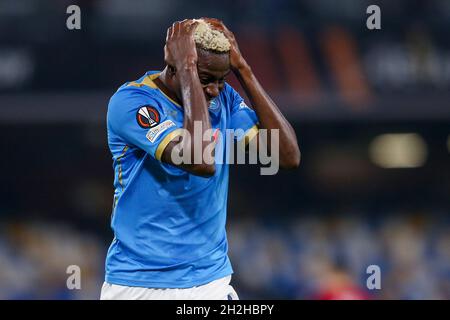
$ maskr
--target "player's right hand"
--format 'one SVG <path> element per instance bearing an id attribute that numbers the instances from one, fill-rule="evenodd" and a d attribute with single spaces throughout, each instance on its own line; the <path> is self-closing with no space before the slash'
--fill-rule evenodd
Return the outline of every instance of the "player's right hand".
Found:
<path id="1" fill-rule="evenodd" d="M 193 36 L 197 22 L 191 19 L 185 19 L 185 20 L 176 22 L 167 30 L 166 43 L 164 48 L 165 56 L 165 61 L 167 65 L 174 67 L 178 70 L 186 66 L 197 66 L 197 52 Z"/>

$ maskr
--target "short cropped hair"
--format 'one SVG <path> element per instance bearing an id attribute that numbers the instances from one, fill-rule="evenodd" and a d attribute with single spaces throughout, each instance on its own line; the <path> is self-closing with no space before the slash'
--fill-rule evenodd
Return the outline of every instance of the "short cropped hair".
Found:
<path id="1" fill-rule="evenodd" d="M 229 52 L 231 45 L 229 41 L 226 37 L 221 31 L 213 29 L 205 20 L 201 19 L 194 20 L 198 23 L 194 32 L 194 40 L 197 46 L 205 50 L 217 52 L 222 53 Z"/>

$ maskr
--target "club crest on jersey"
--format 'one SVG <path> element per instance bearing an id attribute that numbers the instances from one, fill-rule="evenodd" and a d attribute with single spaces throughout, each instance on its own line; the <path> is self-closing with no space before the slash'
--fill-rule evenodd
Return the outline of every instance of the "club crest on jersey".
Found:
<path id="1" fill-rule="evenodd" d="M 159 112 L 153 107 L 151 106 L 142 106 L 138 111 L 136 115 L 137 123 L 138 121 L 139 126 L 145 129 L 151 128 L 159 124 L 160 118 Z"/>

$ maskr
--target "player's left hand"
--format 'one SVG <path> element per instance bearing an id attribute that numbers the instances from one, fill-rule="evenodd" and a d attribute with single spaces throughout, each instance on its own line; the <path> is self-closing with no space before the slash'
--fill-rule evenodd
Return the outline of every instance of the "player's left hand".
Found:
<path id="1" fill-rule="evenodd" d="M 214 18 L 203 17 L 202 19 L 208 23 L 214 28 L 224 33 L 230 42 L 231 46 L 230 51 L 230 59 L 231 69 L 235 71 L 245 66 L 246 66 L 246 62 L 241 53 L 234 35 L 224 24 L 222 21 Z"/>

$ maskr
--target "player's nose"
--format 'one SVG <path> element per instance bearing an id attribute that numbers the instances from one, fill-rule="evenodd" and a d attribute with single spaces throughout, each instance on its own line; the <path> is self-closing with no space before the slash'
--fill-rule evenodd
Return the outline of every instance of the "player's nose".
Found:
<path id="1" fill-rule="evenodd" d="M 210 101 L 211 100 L 217 97 L 220 93 L 220 92 L 219 88 L 217 84 L 210 84 L 205 88 L 205 92 Z"/>

